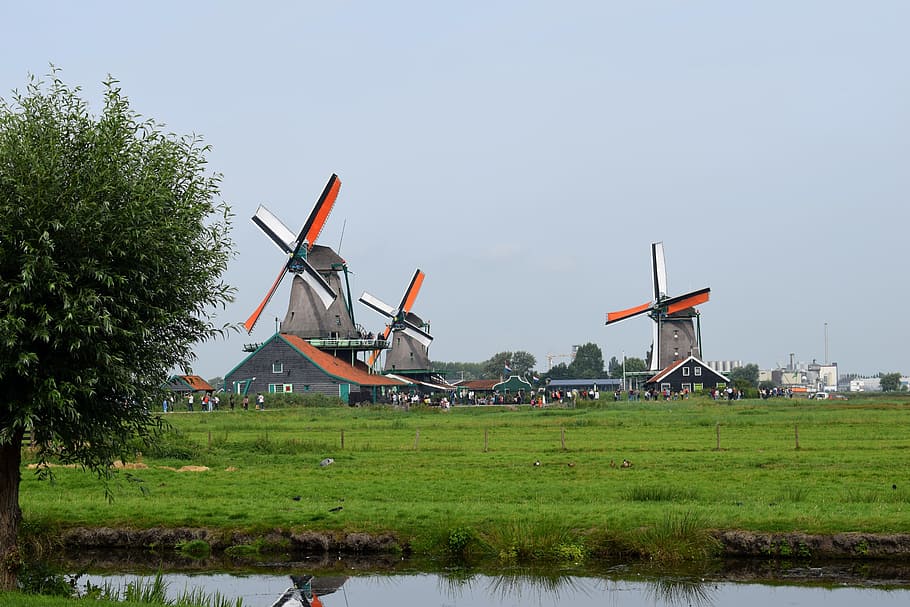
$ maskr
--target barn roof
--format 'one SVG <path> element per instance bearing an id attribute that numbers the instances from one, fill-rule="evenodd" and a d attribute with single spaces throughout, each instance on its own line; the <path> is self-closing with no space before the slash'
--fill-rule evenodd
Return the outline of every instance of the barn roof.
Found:
<path id="1" fill-rule="evenodd" d="M 318 349 L 299 337 L 288 334 L 282 334 L 278 336 L 324 372 L 328 374 L 358 385 L 375 386 L 387 385 L 392 386 L 401 386 L 403 382 L 381 375 L 369 373 L 366 369 L 361 369 Z"/>
<path id="2" fill-rule="evenodd" d="M 172 391 L 180 392 L 203 391 L 213 391 L 216 389 L 198 375 L 176 375 L 169 378 L 167 385 Z"/>
<path id="3" fill-rule="evenodd" d="M 500 382 L 495 379 L 493 380 L 468 380 L 456 383 L 455 386 L 459 388 L 464 388 L 469 390 L 482 391 L 493 391 L 493 386 Z"/>

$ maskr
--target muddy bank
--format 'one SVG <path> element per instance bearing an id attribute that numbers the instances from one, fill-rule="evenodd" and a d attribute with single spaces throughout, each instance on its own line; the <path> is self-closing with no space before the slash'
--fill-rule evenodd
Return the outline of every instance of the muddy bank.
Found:
<path id="1" fill-rule="evenodd" d="M 801 533 L 757 533 L 742 531 L 725 531 L 714 534 L 722 545 L 724 557 L 752 557 L 848 559 L 910 559 L 910 534 L 883 534 L 845 533 L 826 535 L 813 535 Z"/>
<path id="2" fill-rule="evenodd" d="M 409 546 L 390 534 L 274 531 L 262 534 L 249 534 L 201 528 L 156 528 L 148 529 L 74 528 L 63 531 L 57 540 L 65 551 L 116 549 L 123 550 L 173 549 L 188 541 L 199 540 L 206 542 L 214 552 L 221 552 L 231 547 L 257 544 L 265 551 L 271 550 L 307 555 L 352 555 L 409 554 Z M 716 532 L 715 536 L 722 546 L 722 556 L 728 558 L 750 557 L 848 559 L 910 559 L 910 534 L 887 534 L 845 533 L 825 535 L 813 535 L 801 533 L 759 533 L 735 530 Z"/>

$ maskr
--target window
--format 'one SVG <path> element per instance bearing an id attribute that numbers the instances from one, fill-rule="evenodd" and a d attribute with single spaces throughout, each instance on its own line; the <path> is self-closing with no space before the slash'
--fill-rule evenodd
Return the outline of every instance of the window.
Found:
<path id="1" fill-rule="evenodd" d="M 661 383 L 661 391 L 669 391 L 671 388 L 671 384 L 669 383 Z"/>
<path id="2" fill-rule="evenodd" d="M 283 383 L 281 384 L 268 384 L 268 393 L 293 393 L 293 384 L 287 383 Z"/>
<path id="3" fill-rule="evenodd" d="M 682 375 L 686 377 L 690 376 L 690 368 L 688 367 L 683 367 L 682 371 Z"/>
<path id="4" fill-rule="evenodd" d="M 702 374 L 702 369 L 700 366 L 696 366 L 695 368 L 694 366 L 694 375 L 697 376 L 701 376 Z"/>
<path id="5" fill-rule="evenodd" d="M 716 386 L 718 390 L 719 389 L 725 389 L 726 387 L 726 383 L 724 382 L 718 382 Z"/>
<path id="6" fill-rule="evenodd" d="M 694 391 L 697 392 L 702 392 L 703 390 L 703 384 L 701 383 L 695 383 L 694 386 Z"/>
<path id="7" fill-rule="evenodd" d="M 284 383 L 286 384 L 283 384 L 283 392 L 286 393 L 292 393 L 293 391 L 293 384 L 288 383 Z"/>
<path id="8" fill-rule="evenodd" d="M 686 392 L 692 392 L 692 389 L 691 384 L 687 383 L 683 383 L 681 386 L 682 390 Z"/>
<path id="9" fill-rule="evenodd" d="M 277 360 L 273 362 L 272 367 L 272 373 L 278 374 L 279 373 L 283 373 L 283 362 Z"/>

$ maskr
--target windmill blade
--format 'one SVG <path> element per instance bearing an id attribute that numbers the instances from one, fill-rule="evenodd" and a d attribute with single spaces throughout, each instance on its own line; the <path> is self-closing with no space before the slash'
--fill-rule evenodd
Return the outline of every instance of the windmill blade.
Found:
<path id="1" fill-rule="evenodd" d="M 660 347 L 660 329 L 658 319 L 653 319 L 652 326 L 652 343 L 651 354 L 649 362 L 649 371 L 654 372 L 660 371 L 659 365 Z"/>
<path id="2" fill-rule="evenodd" d="M 690 308 L 708 301 L 710 294 L 710 287 L 665 300 L 661 302 L 661 306 L 665 311 L 666 314 L 672 314 Z"/>
<path id="3" fill-rule="evenodd" d="M 652 275 L 654 286 L 654 301 L 659 301 L 667 295 L 667 276 L 663 245 L 663 242 L 652 243 Z"/>
<path id="4" fill-rule="evenodd" d="M 305 241 L 309 251 L 312 247 L 321 232 L 338 196 L 341 184 L 340 180 L 335 173 L 330 178 L 321 195 L 310 214 L 301 231 L 297 241 L 297 247 L 294 252 L 296 254 Z"/>
<path id="5" fill-rule="evenodd" d="M 390 318 L 395 316 L 397 311 L 392 307 L 367 292 L 364 292 L 359 299 L 360 302 L 374 310 Z"/>
<path id="6" fill-rule="evenodd" d="M 376 360 L 379 356 L 382 350 L 378 349 L 373 351 L 367 362 L 368 367 L 372 368 Z M 392 329 L 391 325 L 387 325 L 383 334 L 382 335 L 382 340 L 387 340 L 390 333 L 391 333 Z"/>
<path id="7" fill-rule="evenodd" d="M 416 325 L 407 321 L 404 321 L 400 330 L 405 334 L 419 342 L 425 347 L 429 347 L 429 346 L 433 339 L 431 335 Z"/>
<path id="8" fill-rule="evenodd" d="M 616 322 L 641 314 L 648 312 L 652 309 L 654 304 L 652 302 L 648 302 L 628 309 L 615 312 L 611 312 L 607 314 L 606 325 Z"/>
<path id="9" fill-rule="evenodd" d="M 418 267 L 401 301 L 399 308 L 399 312 L 409 313 L 419 292 L 426 274 L 424 274 Z"/>
<path id="10" fill-rule="evenodd" d="M 287 272 L 288 266 L 287 264 L 283 265 L 280 273 L 267 293 L 265 297 L 248 319 L 243 323 L 248 333 L 251 333 L 255 325 L 269 301 L 278 288 L 284 277 Z"/>
<path id="11" fill-rule="evenodd" d="M 297 258 L 294 263 L 300 267 L 299 274 L 303 280 L 315 293 L 320 299 L 327 310 L 337 297 L 336 293 L 322 276 L 304 259 Z"/>
<path id="12" fill-rule="evenodd" d="M 285 253 L 290 255 L 297 245 L 294 235 L 278 218 L 261 204 L 251 220 Z"/>

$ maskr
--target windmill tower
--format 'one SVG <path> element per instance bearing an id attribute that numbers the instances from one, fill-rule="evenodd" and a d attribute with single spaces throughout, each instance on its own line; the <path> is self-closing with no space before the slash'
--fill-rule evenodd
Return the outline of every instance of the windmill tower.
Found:
<path id="1" fill-rule="evenodd" d="M 278 276 L 260 304 L 243 325 L 250 333 L 287 273 L 294 274 L 288 309 L 279 331 L 308 339 L 340 339 L 360 337 L 355 327 L 349 301 L 344 299 L 340 273 L 348 272 L 344 260 L 328 247 L 315 244 L 336 201 L 342 182 L 333 173 L 298 235 L 294 235 L 281 221 L 262 205 L 251 219 L 288 257 Z"/>
<path id="2" fill-rule="evenodd" d="M 422 285 L 425 275 L 421 270 L 417 269 L 397 308 L 392 307 L 367 292 L 363 293 L 359 301 L 389 319 L 381 339 L 388 341 L 391 336 L 391 350 L 387 353 L 383 372 L 427 371 L 430 367 L 428 348 L 433 338 L 425 329 L 426 325 L 411 309 Z M 376 349 L 368 360 L 368 366 L 373 367 L 381 351 Z"/>
<path id="3" fill-rule="evenodd" d="M 673 297 L 668 296 L 666 267 L 662 242 L 652 243 L 652 273 L 654 297 L 652 301 L 624 310 L 608 313 L 606 321 L 607 325 L 641 314 L 646 314 L 652 319 L 652 343 L 649 355 L 649 370 L 655 372 L 663 369 L 672 362 L 690 356 L 701 357 L 700 316 L 694 306 L 709 301 L 710 287 Z"/>

